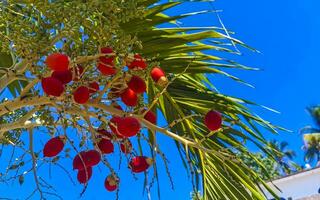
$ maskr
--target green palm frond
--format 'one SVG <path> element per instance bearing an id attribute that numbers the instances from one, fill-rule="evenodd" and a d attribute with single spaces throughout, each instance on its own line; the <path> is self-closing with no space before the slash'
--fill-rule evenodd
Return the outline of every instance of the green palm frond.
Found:
<path id="1" fill-rule="evenodd" d="M 320 133 L 311 133 L 309 134 L 305 134 L 304 133 L 303 138 L 305 145 L 305 157 L 304 155 L 305 161 L 309 162 L 313 162 L 314 160 L 319 161 L 320 159 Z"/>
<path id="2" fill-rule="evenodd" d="M 189 118 L 171 129 L 176 133 L 201 143 L 205 147 L 213 151 L 213 153 L 208 153 L 192 148 L 187 149 L 182 145 L 177 143 L 177 148 L 186 155 L 181 157 L 185 163 L 190 162 L 191 166 L 185 165 L 190 171 L 199 173 L 193 173 L 194 180 L 202 180 L 204 199 L 265 199 L 258 185 L 264 185 L 262 179 L 236 157 L 236 152 L 250 154 L 245 145 L 245 141 L 251 141 L 265 152 L 271 155 L 270 150 L 264 147 L 267 143 L 262 135 L 258 130 L 262 127 L 274 133 L 277 128 L 250 111 L 247 106 L 251 102 L 221 94 L 208 88 L 206 84 L 211 82 L 208 78 L 207 74 L 220 74 L 242 83 L 246 83 L 238 78 L 225 72 L 222 68 L 230 68 L 250 70 L 256 69 L 247 67 L 217 56 L 202 52 L 206 50 L 212 50 L 218 52 L 232 53 L 234 51 L 218 44 L 223 43 L 229 43 L 233 42 L 245 46 L 245 44 L 224 34 L 219 28 L 197 27 L 189 27 L 159 28 L 159 25 L 203 13 L 198 12 L 175 16 L 169 16 L 162 13 L 167 9 L 177 6 L 182 3 L 172 2 L 151 7 L 143 18 L 129 21 L 122 26 L 125 31 L 136 36 L 141 42 L 141 47 L 134 50 L 148 58 L 148 63 L 157 63 L 174 79 L 160 100 L 158 107 L 162 112 L 169 123 L 177 119 L 186 117 L 192 114 L 205 114 L 208 110 L 213 109 L 223 113 L 225 122 L 223 130 L 209 137 L 208 132 L 199 118 Z M 154 85 L 152 81 L 148 82 L 149 99 L 153 99 L 161 89 Z M 149 1 L 150 5 L 155 2 Z M 195 185 L 199 187 L 200 183 Z"/>
<path id="3" fill-rule="evenodd" d="M 311 106 L 307 108 L 307 110 L 310 114 L 315 122 L 316 122 L 319 127 L 320 125 L 320 106 Z"/>
<path id="4" fill-rule="evenodd" d="M 317 126 L 318 127 L 307 126 L 301 129 L 299 133 L 303 134 L 304 146 L 305 153 L 304 158 L 306 162 L 313 162 L 314 160 L 319 161 L 320 159 L 320 132 L 319 128 L 320 122 L 320 106 L 309 106 L 311 107 L 307 107 L 307 110 L 316 124 Z"/>

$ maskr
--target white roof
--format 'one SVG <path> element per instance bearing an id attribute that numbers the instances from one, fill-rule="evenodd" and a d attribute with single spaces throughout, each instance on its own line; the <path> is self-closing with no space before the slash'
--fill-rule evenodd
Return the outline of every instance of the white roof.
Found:
<path id="1" fill-rule="evenodd" d="M 279 183 L 292 180 L 293 179 L 300 178 L 298 177 L 306 176 L 311 174 L 320 173 L 320 166 L 312 169 L 304 170 L 288 175 L 281 177 L 269 182 L 270 183 L 276 184 Z"/>

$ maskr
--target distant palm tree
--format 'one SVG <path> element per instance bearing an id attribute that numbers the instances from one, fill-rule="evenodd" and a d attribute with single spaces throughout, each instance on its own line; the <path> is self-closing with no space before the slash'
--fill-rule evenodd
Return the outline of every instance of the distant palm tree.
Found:
<path id="1" fill-rule="evenodd" d="M 317 166 L 319 166 L 320 164 L 320 133 L 312 133 L 310 134 L 305 134 L 303 138 L 305 143 L 304 147 L 305 153 L 305 157 L 304 155 L 305 161 L 313 163 L 315 161 L 317 162 Z"/>
<path id="2" fill-rule="evenodd" d="M 300 131 L 303 135 L 304 144 L 303 148 L 305 152 L 305 154 L 304 158 L 306 162 L 312 162 L 316 161 L 318 167 L 320 164 L 320 106 L 313 106 L 307 108 L 308 111 L 314 120 L 317 127 L 307 126 L 302 129 Z"/>
<path id="3" fill-rule="evenodd" d="M 267 181 L 280 177 L 280 176 L 292 173 L 293 171 L 297 171 L 301 169 L 301 167 L 292 161 L 296 154 L 293 150 L 287 149 L 288 143 L 286 142 L 279 142 L 275 140 L 272 140 L 267 143 L 268 148 L 271 150 L 272 154 L 267 154 L 260 152 L 253 153 L 255 160 L 249 155 L 244 154 L 239 152 L 238 156 L 249 168 L 253 170 L 259 174 L 261 178 Z M 257 163 L 262 163 L 262 167 Z"/>
<path id="4" fill-rule="evenodd" d="M 288 143 L 284 141 L 280 142 L 275 140 L 271 140 L 268 144 L 268 146 L 275 150 L 274 152 L 274 156 L 277 162 L 277 166 L 276 167 L 279 172 L 283 174 L 289 174 L 293 171 L 300 169 L 300 168 L 297 164 L 292 161 L 293 159 L 296 155 L 294 151 L 289 149 L 287 149 L 288 145 Z"/>
<path id="5" fill-rule="evenodd" d="M 239 152 L 238 156 L 242 161 L 247 166 L 252 170 L 256 172 L 263 180 L 268 181 L 275 179 L 281 176 L 277 166 L 279 165 L 275 160 L 274 158 L 271 158 L 261 152 L 255 152 L 257 153 L 252 153 L 255 159 L 254 159 L 249 155 L 244 154 Z M 262 163 L 260 164 L 257 163 Z"/>

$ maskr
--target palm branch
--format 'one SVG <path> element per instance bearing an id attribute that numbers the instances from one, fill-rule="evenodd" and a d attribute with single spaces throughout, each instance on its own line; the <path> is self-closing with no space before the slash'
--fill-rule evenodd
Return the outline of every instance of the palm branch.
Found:
<path id="1" fill-rule="evenodd" d="M 258 124 L 274 132 L 274 127 L 259 117 L 251 114 L 244 104 L 252 104 L 250 102 L 237 98 L 224 95 L 208 89 L 205 83 L 212 83 L 208 78 L 208 74 L 221 74 L 240 82 L 241 80 L 224 72 L 222 67 L 231 68 L 251 69 L 233 62 L 223 63 L 226 59 L 204 53 L 203 50 L 232 51 L 216 45 L 225 41 L 232 41 L 238 44 L 245 46 L 241 41 L 231 38 L 214 28 L 191 27 L 157 28 L 161 24 L 174 21 L 197 13 L 174 16 L 169 16 L 162 14 L 166 9 L 176 6 L 182 3 L 166 3 L 150 9 L 143 19 L 128 22 L 124 26 L 128 32 L 136 34 L 142 42 L 142 49 L 135 49 L 146 57 L 157 55 L 152 61 L 159 62 L 163 69 L 177 78 L 169 86 L 158 104 L 168 123 L 194 113 L 203 114 L 209 109 L 215 109 L 225 114 L 225 121 L 230 124 L 235 123 L 234 127 L 226 129 L 208 139 L 206 129 L 198 119 L 189 119 L 173 128 L 174 132 L 188 137 L 195 141 L 200 141 L 204 139 L 203 146 L 210 149 L 214 149 L 214 153 L 210 154 L 194 149 L 185 149 L 185 145 L 177 143 L 177 147 L 187 154 L 193 164 L 190 170 L 195 171 L 201 170 L 201 174 L 194 173 L 195 180 L 202 180 L 204 199 L 220 199 L 232 197 L 236 199 L 251 198 L 264 198 L 258 186 L 262 182 L 255 173 L 248 172 L 248 168 L 235 158 L 235 151 L 249 153 L 247 149 L 241 144 L 240 140 L 247 140 L 252 141 L 262 148 L 265 141 L 260 133 L 256 133 Z M 158 91 L 150 81 L 149 88 L 149 97 L 153 98 Z M 247 133 L 240 132 L 238 128 L 243 128 Z M 212 41 L 208 45 L 206 41 Z M 187 159 L 183 155 L 182 160 Z M 238 120 L 244 118 L 243 122 Z M 185 163 L 191 162 L 187 160 Z"/>

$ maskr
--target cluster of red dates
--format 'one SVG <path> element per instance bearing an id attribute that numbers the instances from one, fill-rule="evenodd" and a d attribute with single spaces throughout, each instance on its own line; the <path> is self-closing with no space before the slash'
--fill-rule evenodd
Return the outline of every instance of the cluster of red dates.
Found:
<path id="1" fill-rule="evenodd" d="M 137 135 L 141 128 L 140 122 L 136 118 L 129 116 L 124 117 L 113 115 L 109 124 L 110 131 L 103 129 L 96 130 L 99 134 L 94 142 L 94 149 L 79 152 L 73 159 L 73 169 L 78 171 L 77 179 L 81 184 L 86 184 L 92 176 L 92 167 L 101 162 L 101 155 L 110 154 L 114 152 L 114 146 L 113 142 L 120 142 L 120 149 L 123 154 L 131 154 L 133 148 L 129 138 Z M 52 72 L 50 76 L 42 78 L 41 83 L 44 93 L 50 96 L 60 97 L 64 94 L 66 87 L 72 87 L 72 83 L 76 83 L 76 88 L 72 90 L 73 101 L 78 104 L 86 104 L 93 95 L 99 92 L 100 85 L 97 81 L 89 82 L 81 81 L 86 71 L 81 65 L 71 66 L 69 57 L 61 53 L 53 53 L 46 57 L 46 65 Z M 120 91 L 112 88 L 105 92 L 111 93 L 124 104 L 129 107 L 137 106 L 140 94 L 146 93 L 146 83 L 144 79 L 137 75 L 130 75 L 129 79 L 125 81 L 124 87 Z M 99 57 L 97 64 L 97 70 L 104 76 L 115 76 L 120 71 L 115 67 L 116 55 L 111 47 L 105 47 L 100 49 L 100 53 L 104 56 Z M 43 151 L 45 157 L 55 157 L 62 151 L 66 142 L 66 137 L 61 135 L 50 139 L 45 145 Z M 146 171 L 154 161 L 146 156 L 131 156 L 128 166 L 134 174 Z M 220 113 L 211 110 L 205 115 L 204 122 L 210 131 L 216 131 L 221 128 L 222 122 L 222 118 Z M 130 70 L 147 70 L 147 63 L 138 53 L 133 56 L 126 59 L 126 67 Z M 150 75 L 155 84 L 163 87 L 169 82 L 163 70 L 159 67 L 155 67 L 150 70 Z M 113 191 L 118 188 L 119 178 L 113 173 L 106 177 L 105 182 L 105 188 L 109 191 Z M 155 113 L 145 109 L 140 112 L 145 113 L 144 118 L 155 125 L 157 120 Z M 112 105 L 121 110 L 123 109 L 116 103 Z"/>

